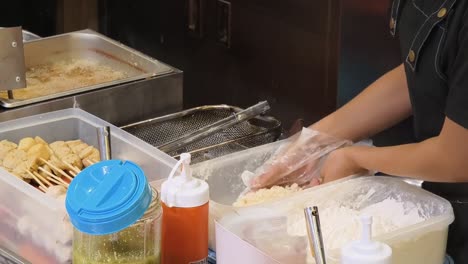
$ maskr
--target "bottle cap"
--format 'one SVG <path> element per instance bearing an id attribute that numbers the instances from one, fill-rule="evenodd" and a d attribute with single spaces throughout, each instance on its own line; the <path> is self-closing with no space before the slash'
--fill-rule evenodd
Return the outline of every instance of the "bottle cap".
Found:
<path id="1" fill-rule="evenodd" d="M 209 201 L 209 186 L 205 181 L 192 177 L 192 171 L 190 167 L 191 157 L 189 153 L 183 153 L 180 158 L 180 159 L 172 170 L 167 180 L 162 184 L 161 191 L 161 200 L 167 207 L 179 207 L 186 208 L 195 207 L 203 205 Z M 178 176 L 175 175 L 179 168 L 180 166 L 182 170 Z"/>
<path id="2" fill-rule="evenodd" d="M 341 264 L 391 264 L 392 253 L 392 249 L 386 244 L 371 240 L 372 232 L 371 225 L 372 227 L 372 217 L 368 216 L 362 216 L 361 220 L 363 228 L 362 231 L 362 237 L 360 241 L 354 241 L 343 247 L 341 251 Z"/>
<path id="3" fill-rule="evenodd" d="M 88 167 L 78 174 L 69 185 L 65 202 L 67 211 L 70 217 L 70 221 L 79 231 L 90 234 L 99 235 L 114 233 L 126 228 L 134 223 L 143 216 L 150 204 L 152 199 L 152 192 L 142 169 L 137 165 L 129 161 L 110 160 L 100 162 Z"/>

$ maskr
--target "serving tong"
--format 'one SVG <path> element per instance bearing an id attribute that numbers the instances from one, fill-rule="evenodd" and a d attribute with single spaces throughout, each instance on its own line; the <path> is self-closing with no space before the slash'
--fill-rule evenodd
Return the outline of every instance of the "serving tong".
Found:
<path id="1" fill-rule="evenodd" d="M 319 214 L 317 205 L 312 207 L 308 207 L 304 208 L 304 213 L 306 220 L 306 224 L 308 233 L 309 243 L 311 250 L 312 255 L 315 257 L 315 264 L 326 264 L 325 252 L 324 247 L 323 239 L 321 229 Z"/>

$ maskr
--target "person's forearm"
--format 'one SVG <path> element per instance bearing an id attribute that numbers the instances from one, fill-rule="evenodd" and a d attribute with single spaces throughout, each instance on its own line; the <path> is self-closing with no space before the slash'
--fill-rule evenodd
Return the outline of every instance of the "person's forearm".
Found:
<path id="1" fill-rule="evenodd" d="M 404 66 L 400 65 L 377 80 L 351 101 L 333 113 L 311 126 L 312 128 L 336 137 L 356 141 L 369 137 L 390 127 L 398 123 L 411 115 L 411 105 L 408 91 Z"/>
<path id="2" fill-rule="evenodd" d="M 434 137 L 422 142 L 418 143 L 387 147 L 375 147 L 355 146 L 344 149 L 348 157 L 360 167 L 373 171 L 376 171 L 391 175 L 397 176 L 408 177 L 430 181 L 441 182 L 451 182 L 466 181 L 466 172 L 467 166 L 458 162 L 456 158 L 451 155 L 447 151 L 440 143 L 438 137 Z"/>

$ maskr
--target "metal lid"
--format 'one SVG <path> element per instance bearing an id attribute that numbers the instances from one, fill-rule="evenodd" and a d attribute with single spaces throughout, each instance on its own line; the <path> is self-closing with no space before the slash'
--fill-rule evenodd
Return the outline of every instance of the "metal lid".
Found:
<path id="1" fill-rule="evenodd" d="M 129 161 L 110 160 L 97 163 L 85 169 L 75 177 L 71 183 L 67 192 L 66 203 L 66 208 L 72 223 L 79 231 L 90 234 L 97 235 L 103 235 L 117 232 L 131 225 L 141 218 L 150 205 L 152 198 L 152 192 L 142 169 L 134 163 Z"/>

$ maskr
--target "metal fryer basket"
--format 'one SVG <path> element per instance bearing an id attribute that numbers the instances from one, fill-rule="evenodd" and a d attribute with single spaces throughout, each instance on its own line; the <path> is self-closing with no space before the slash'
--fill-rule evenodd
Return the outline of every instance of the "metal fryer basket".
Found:
<path id="1" fill-rule="evenodd" d="M 214 134 L 191 144 L 187 145 L 183 148 L 167 154 L 177 158 L 182 152 L 187 152 L 192 154 L 192 163 L 196 163 L 246 149 L 275 141 L 280 136 L 281 130 L 281 123 L 277 119 L 267 116 L 258 116 L 258 117 L 245 121 Z M 213 123 L 236 113 L 242 110 L 241 108 L 225 105 L 215 105 L 213 106 L 203 106 L 164 116 L 127 125 L 121 128 L 156 147 Z"/>

